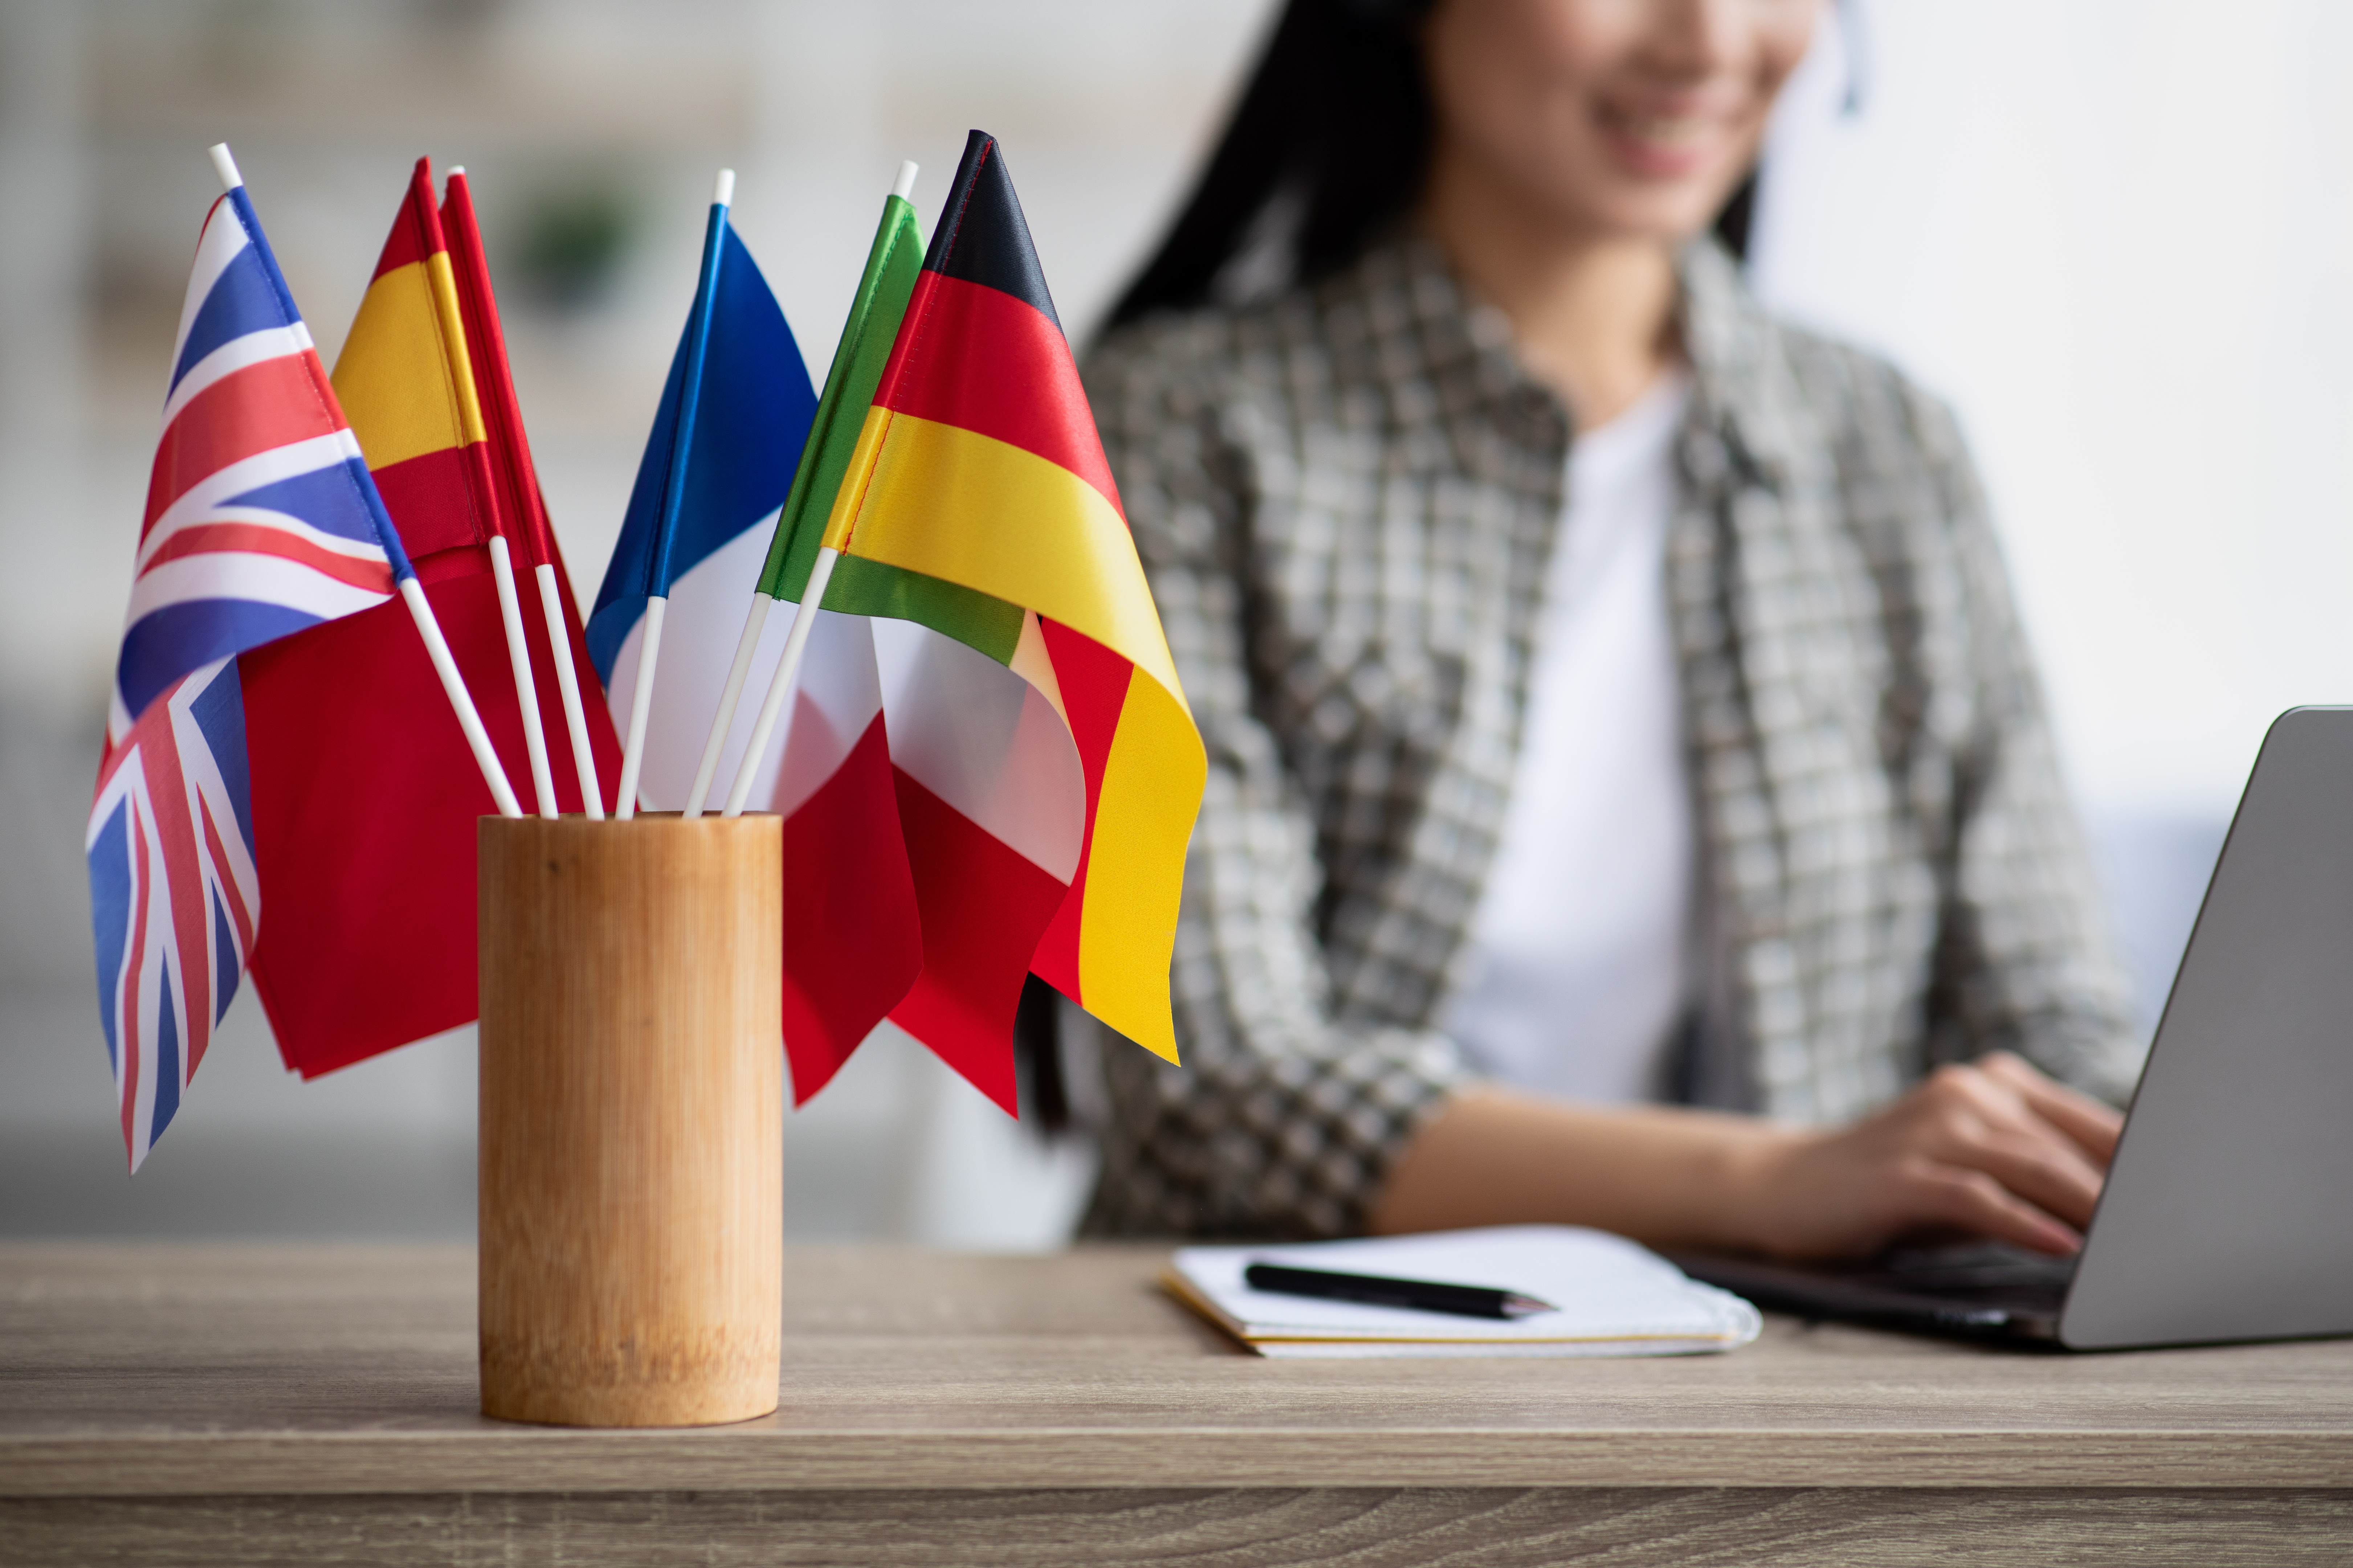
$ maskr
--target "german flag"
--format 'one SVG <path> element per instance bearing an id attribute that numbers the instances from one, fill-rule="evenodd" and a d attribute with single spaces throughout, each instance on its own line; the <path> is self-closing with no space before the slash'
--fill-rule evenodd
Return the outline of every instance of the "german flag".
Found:
<path id="1" fill-rule="evenodd" d="M 311 629 L 241 658 L 260 882 L 272 917 L 257 947 L 253 976 L 288 1066 L 311 1077 L 476 1018 L 475 818 L 495 808 L 405 609 L 396 603 Z M 453 175 L 448 209 L 437 207 L 429 162 L 421 159 L 335 368 L 333 385 L 510 779 L 548 771 L 530 742 L 488 547 L 502 536 L 530 576 L 547 565 L 571 669 L 595 691 L 595 677 L 522 427 L 463 177 Z M 536 603 L 521 616 L 535 679 L 538 731 L 567 733 L 545 616 Z M 601 701 L 584 713 L 587 751 L 606 780 L 617 776 L 618 747 Z M 555 763 L 552 795 L 563 811 L 583 809 L 577 767 Z"/>
<path id="2" fill-rule="evenodd" d="M 1010 1109 L 1010 1030 L 1025 971 L 1036 973 L 1119 1032 L 1174 1062 L 1168 975 L 1185 853 L 1204 784 L 1206 763 L 1076 370 L 997 142 L 973 132 L 825 527 L 823 543 L 842 553 L 825 597 L 826 608 L 913 620 L 959 642 L 1029 684 L 1029 700 L 915 700 L 891 714 L 901 812 L 921 906 L 925 969 L 894 1018 Z M 960 661 L 941 657 L 925 671 L 953 684 Z"/>

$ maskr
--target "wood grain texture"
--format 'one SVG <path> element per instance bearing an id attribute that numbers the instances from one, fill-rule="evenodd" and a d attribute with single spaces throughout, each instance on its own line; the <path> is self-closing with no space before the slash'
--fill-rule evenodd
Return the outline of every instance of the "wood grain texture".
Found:
<path id="1" fill-rule="evenodd" d="M 1092 1247 L 1050 1258 L 957 1257 L 885 1247 L 786 1249 L 780 1408 L 731 1427 L 607 1431 L 511 1426 L 478 1415 L 470 1250 L 0 1243 L 0 1497 L 344 1494 L 816 1493 L 960 1489 L 1368 1488 L 1688 1489 L 2337 1491 L 2353 1489 L 2353 1342 L 2322 1342 L 2073 1357 L 1987 1349 L 1771 1318 L 1759 1342 L 1729 1355 L 1626 1361 L 1270 1362 L 1242 1353 L 1154 1289 L 1161 1248 Z"/>
<path id="2" fill-rule="evenodd" d="M 595 1426 L 661 1426 L 739 1421 L 776 1408 L 781 1278 L 780 818 L 647 816 L 626 822 L 481 818 L 479 839 L 480 961 L 480 1363 L 481 1411 L 509 1420 Z"/>
<path id="3" fill-rule="evenodd" d="M 101 1558 L 117 1568 L 311 1568 L 315 1565 L 629 1565 L 633 1568 L 729 1568 L 735 1564 L 994 1565 L 1187 1564 L 1189 1568 L 1340 1564 L 1352 1568 L 1502 1568 L 1594 1561 L 1620 1568 L 1839 1564 L 1861 1568 L 2014 1568 L 2018 1564 L 2131 1563 L 2150 1568 L 2343 1564 L 2353 1539 L 2353 1500 L 2341 1493 L 2127 1490 L 2099 1493 L 1928 1489 L 1324 1489 L 980 1490 L 0 1500 L 0 1560 L 26 1568 L 77 1568 Z"/>

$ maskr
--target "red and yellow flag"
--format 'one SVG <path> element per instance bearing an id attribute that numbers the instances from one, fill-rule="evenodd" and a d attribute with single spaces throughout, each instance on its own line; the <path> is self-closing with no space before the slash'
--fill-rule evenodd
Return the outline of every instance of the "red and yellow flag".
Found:
<path id="1" fill-rule="evenodd" d="M 256 952 L 254 980 L 288 1066 L 310 1077 L 468 1022 L 476 1017 L 475 822 L 494 806 L 404 607 L 395 603 L 311 629 L 241 658 L 260 879 L 273 916 Z M 522 572 L 554 565 L 567 657 L 592 694 L 596 677 L 537 492 L 462 176 L 452 176 L 449 206 L 437 207 L 429 163 L 421 159 L 334 371 L 335 389 L 510 779 L 530 777 L 524 722 L 487 545 L 506 536 Z M 543 734 L 567 733 L 544 616 L 527 588 L 524 626 Z M 590 751 L 607 784 L 617 775 L 618 748 L 601 701 L 586 710 Z M 563 811 L 583 808 L 570 747 L 559 743 L 553 750 L 553 791 Z"/>
<path id="2" fill-rule="evenodd" d="M 974 742 L 981 703 L 947 705 L 963 741 L 923 735 L 892 712 L 892 748 L 923 922 L 925 973 L 893 1017 L 1009 1105 L 1011 1024 L 1024 971 L 1035 973 L 1126 1037 L 1175 1061 L 1168 977 L 1185 854 L 1204 784 L 1205 760 L 1078 375 L 997 142 L 973 132 L 827 525 L 823 542 L 843 553 L 827 607 L 912 618 L 989 657 L 1026 681 L 1038 700 L 1012 705 L 1004 735 Z M 1039 816 L 1055 801 L 1054 758 L 1034 746 L 1039 701 L 1077 767 L 1065 832 Z"/>
<path id="3" fill-rule="evenodd" d="M 490 447 L 451 257 L 432 186 L 429 161 L 419 159 L 409 191 L 335 366 L 334 383 L 369 464 L 413 559 L 459 545 L 484 544 L 498 531 Z"/>

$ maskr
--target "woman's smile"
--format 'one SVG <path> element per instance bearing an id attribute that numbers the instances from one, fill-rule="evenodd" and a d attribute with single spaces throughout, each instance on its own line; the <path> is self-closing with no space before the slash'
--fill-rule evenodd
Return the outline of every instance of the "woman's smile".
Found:
<path id="1" fill-rule="evenodd" d="M 1744 147 L 1746 125 L 1743 116 L 1694 109 L 1670 110 L 1619 105 L 1604 100 L 1595 104 L 1592 114 L 1615 158 L 1630 173 L 1649 178 L 1681 179 L 1707 172 Z"/>

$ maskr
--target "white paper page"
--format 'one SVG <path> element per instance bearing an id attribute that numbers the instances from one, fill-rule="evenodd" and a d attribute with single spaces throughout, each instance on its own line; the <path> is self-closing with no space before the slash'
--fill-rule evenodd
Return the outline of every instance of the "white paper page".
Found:
<path id="1" fill-rule="evenodd" d="M 1691 1280 L 1656 1254 L 1620 1237 L 1574 1226 L 1525 1226 L 1314 1244 L 1181 1248 L 1174 1267 L 1232 1328 L 1248 1339 L 1323 1342 L 1413 1342 L 1496 1346 L 1604 1341 L 1682 1342 L 1678 1348 L 1727 1347 L 1754 1340 L 1762 1324 L 1755 1307 L 1736 1296 Z M 1550 1302 L 1557 1310 L 1517 1320 L 1488 1320 L 1257 1291 L 1242 1283 L 1243 1268 L 1258 1259 L 1314 1268 L 1508 1289 Z"/>
<path id="2" fill-rule="evenodd" d="M 1265 1339 L 1241 1342 L 1255 1354 L 1271 1359 L 1362 1360 L 1381 1359 L 1599 1359 L 1718 1353 L 1737 1348 L 1738 1342 L 1724 1339 L 1643 1339 L 1519 1341 L 1330 1340 Z"/>

